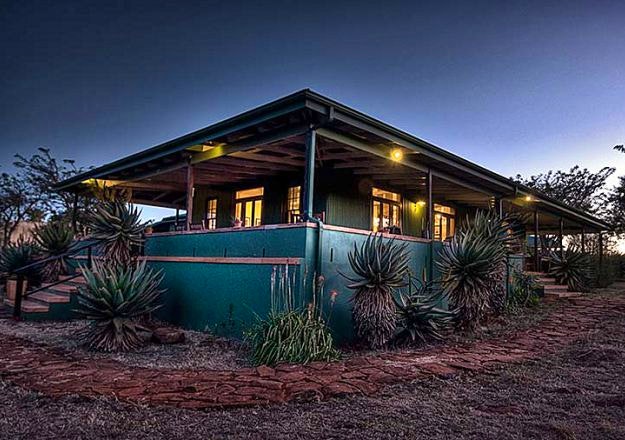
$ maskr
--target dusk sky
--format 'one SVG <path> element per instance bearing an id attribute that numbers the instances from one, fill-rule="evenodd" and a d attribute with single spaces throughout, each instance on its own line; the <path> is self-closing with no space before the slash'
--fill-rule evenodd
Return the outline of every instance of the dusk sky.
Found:
<path id="1" fill-rule="evenodd" d="M 577 164 L 595 169 L 608 165 L 617 166 L 617 174 L 625 174 L 625 155 L 610 150 L 613 145 L 625 142 L 625 2 L 505 2 L 429 3 L 415 2 L 236 2 L 14 1 L 0 0 L 0 170 L 10 169 L 13 153 L 31 154 L 40 146 L 49 146 L 58 157 L 75 159 L 80 166 L 99 165 L 170 139 L 303 88 L 310 88 L 507 176 L 565 169 Z"/>

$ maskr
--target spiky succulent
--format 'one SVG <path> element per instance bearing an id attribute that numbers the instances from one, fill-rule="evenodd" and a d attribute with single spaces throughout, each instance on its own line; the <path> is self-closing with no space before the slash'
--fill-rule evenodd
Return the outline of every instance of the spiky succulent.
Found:
<path id="1" fill-rule="evenodd" d="M 7 277 L 15 275 L 16 270 L 26 266 L 36 261 L 40 257 L 41 252 L 37 245 L 33 243 L 21 241 L 15 244 L 10 244 L 0 251 L 0 275 Z M 41 272 L 38 267 L 34 267 L 23 274 L 31 283 L 37 283 L 41 277 Z"/>
<path id="2" fill-rule="evenodd" d="M 444 296 L 434 283 L 430 282 L 425 283 L 417 280 L 412 283 L 409 293 L 400 293 L 397 302 L 397 329 L 394 340 L 399 344 L 416 344 L 443 340 L 454 326 L 455 312 L 440 308 Z"/>
<path id="3" fill-rule="evenodd" d="M 71 247 L 74 240 L 74 235 L 72 230 L 63 222 L 50 222 L 45 225 L 37 227 L 34 235 L 35 241 L 41 249 L 44 257 L 57 257 L 66 253 Z M 66 258 L 58 258 L 45 264 L 42 270 L 44 278 L 48 280 L 56 281 L 60 275 L 68 274 L 68 262 Z"/>
<path id="4" fill-rule="evenodd" d="M 550 257 L 550 262 L 549 275 L 555 278 L 558 284 L 567 285 L 569 291 L 584 292 L 588 290 L 591 280 L 591 263 L 588 255 L 577 251 L 573 249 L 568 249 L 562 257 L 558 254 L 553 252 Z"/>
<path id="5" fill-rule="evenodd" d="M 136 254 L 136 250 L 143 242 L 143 231 L 146 225 L 140 221 L 140 210 L 120 199 L 104 201 L 95 206 L 95 210 L 89 216 L 88 222 L 92 237 L 97 240 L 102 240 L 102 246 L 106 257 L 121 264 L 128 264 Z"/>
<path id="6" fill-rule="evenodd" d="M 86 282 L 85 286 L 79 289 L 77 313 L 83 318 L 91 321 L 88 329 L 83 336 L 84 341 L 90 348 L 107 352 L 132 350 L 144 343 L 140 333 L 145 329 L 138 322 L 140 318 L 156 310 L 160 307 L 157 303 L 163 291 L 159 286 L 163 277 L 161 270 L 156 272 L 146 267 L 145 262 L 124 265 L 94 262 L 92 269 L 82 268 Z"/>
<path id="7" fill-rule="evenodd" d="M 381 235 L 371 234 L 359 248 L 355 243 L 353 251 L 347 256 L 354 275 L 341 274 L 350 281 L 348 288 L 354 290 L 352 314 L 356 332 L 359 339 L 371 348 L 379 348 L 384 346 L 393 336 L 396 326 L 396 310 L 393 294 L 394 290 L 405 285 L 408 268 L 409 256 L 406 243 L 398 244 L 394 240 L 384 239 Z"/>
<path id="8" fill-rule="evenodd" d="M 474 328 L 488 312 L 502 307 L 505 296 L 505 275 L 508 237 L 506 222 L 492 213 L 478 211 L 472 221 L 467 220 L 449 243 L 441 249 L 437 263 L 442 275 L 442 286 L 453 307 L 457 310 L 459 324 L 464 327 Z"/>

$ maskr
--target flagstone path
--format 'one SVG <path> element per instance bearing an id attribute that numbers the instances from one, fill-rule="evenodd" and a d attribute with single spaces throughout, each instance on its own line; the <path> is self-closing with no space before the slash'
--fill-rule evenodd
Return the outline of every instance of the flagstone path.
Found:
<path id="1" fill-rule="evenodd" d="M 370 395 L 385 385 L 435 376 L 446 378 L 465 372 L 486 372 L 504 364 L 520 362 L 554 352 L 591 331 L 602 320 L 625 312 L 625 296 L 601 297 L 591 295 L 573 299 L 554 306 L 548 317 L 535 327 L 505 336 L 458 345 L 441 346 L 426 350 L 407 352 L 388 352 L 367 356 L 363 355 L 332 363 L 313 363 L 305 366 L 293 365 L 282 365 L 275 368 L 262 367 L 228 371 L 173 370 L 130 367 L 114 361 L 98 361 L 83 359 L 62 351 L 11 336 L 0 336 L 0 377 L 22 387 L 51 396 L 79 395 L 91 397 L 106 396 L 137 403 L 200 409 L 215 407 L 232 407 L 326 398 L 357 393 Z"/>

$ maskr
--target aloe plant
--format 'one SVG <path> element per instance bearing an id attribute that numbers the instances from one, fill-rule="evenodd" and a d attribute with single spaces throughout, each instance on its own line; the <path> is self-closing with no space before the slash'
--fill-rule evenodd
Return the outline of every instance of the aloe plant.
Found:
<path id="1" fill-rule="evenodd" d="M 408 272 L 409 255 L 406 243 L 399 244 L 392 240 L 383 239 L 382 235 L 371 234 L 359 248 L 355 243 L 353 251 L 348 256 L 353 275 L 340 274 L 350 282 L 348 288 L 354 290 L 352 315 L 357 336 L 363 342 L 371 348 L 379 348 L 385 346 L 394 335 L 396 327 L 396 308 L 393 296 L 394 290 L 406 285 L 406 276 Z"/>
<path id="2" fill-rule="evenodd" d="M 120 199 L 104 200 L 96 206 L 94 212 L 89 215 L 88 222 L 92 237 L 97 240 L 101 240 L 104 253 L 107 258 L 120 264 L 128 264 L 136 255 L 136 250 L 143 242 L 143 231 L 146 225 L 140 221 L 140 210 Z"/>
<path id="3" fill-rule="evenodd" d="M 39 246 L 43 253 L 43 257 L 53 257 L 62 255 L 70 249 L 74 239 L 73 231 L 64 222 L 50 222 L 45 225 L 37 227 L 34 235 L 35 241 Z M 56 281 L 60 275 L 68 274 L 68 262 L 66 258 L 57 258 L 45 264 L 43 271 L 44 278 L 51 281 Z"/>
<path id="4" fill-rule="evenodd" d="M 567 249 L 563 256 L 561 256 L 555 252 L 550 255 L 550 262 L 549 275 L 555 278 L 557 283 L 568 286 L 568 291 L 584 292 L 588 291 L 591 280 L 591 263 L 588 255 L 577 251 L 573 249 Z"/>
<path id="5" fill-rule="evenodd" d="M 9 277 L 15 275 L 17 269 L 24 267 L 36 261 L 41 256 L 41 251 L 36 244 L 28 242 L 21 241 L 14 244 L 10 244 L 0 251 L 0 274 L 5 277 Z M 41 272 L 38 267 L 34 267 L 23 274 L 30 283 L 37 284 L 40 280 L 41 276 Z"/>
<path id="6" fill-rule="evenodd" d="M 436 288 L 436 284 L 432 282 L 423 282 L 417 280 L 412 282 L 411 288 L 408 293 L 400 293 L 397 302 L 397 329 L 394 340 L 399 344 L 416 344 L 443 340 L 452 329 L 454 324 L 455 312 L 441 308 L 441 303 L 444 297 L 441 290 Z"/>
<path id="7" fill-rule="evenodd" d="M 490 311 L 503 306 L 505 295 L 505 278 L 507 245 L 510 240 L 506 219 L 501 219 L 493 213 L 478 211 L 472 221 L 467 220 L 457 232 L 449 244 L 441 249 L 437 265 L 442 274 L 442 286 L 453 307 L 457 310 L 459 324 L 463 327 L 474 328 Z"/>
<path id="8" fill-rule="evenodd" d="M 92 269 L 82 268 L 86 282 L 85 286 L 79 288 L 77 314 L 90 322 L 88 329 L 82 336 L 84 341 L 90 348 L 107 352 L 132 350 L 144 343 L 141 334 L 145 329 L 139 322 L 140 318 L 160 308 L 158 301 L 163 291 L 159 286 L 163 276 L 161 271 L 156 272 L 146 267 L 145 262 L 123 265 L 112 263 L 94 262 Z"/>

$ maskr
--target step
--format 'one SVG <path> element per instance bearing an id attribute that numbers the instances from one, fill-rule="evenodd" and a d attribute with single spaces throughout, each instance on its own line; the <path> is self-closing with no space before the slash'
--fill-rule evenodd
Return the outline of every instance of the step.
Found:
<path id="1" fill-rule="evenodd" d="M 81 275 L 74 277 L 74 275 L 62 275 L 64 276 L 59 276 L 59 280 L 68 281 L 66 282 L 81 284 L 87 283 L 83 275 Z"/>
<path id="2" fill-rule="evenodd" d="M 538 277 L 537 280 L 540 283 L 544 285 L 558 284 L 557 283 L 555 278 L 543 277 Z"/>
<path id="3" fill-rule="evenodd" d="M 584 295 L 582 292 L 563 292 L 559 293 L 551 292 L 548 293 L 546 292 L 544 297 L 546 302 L 549 302 L 561 300 L 567 300 L 572 298 L 576 298 L 580 297 Z"/>
<path id="4" fill-rule="evenodd" d="M 550 291 L 566 291 L 568 290 L 568 286 L 566 285 L 562 285 L 555 284 L 551 285 L 544 285 L 544 288 L 545 292 Z"/>
<path id="5" fill-rule="evenodd" d="M 29 299 L 23 299 L 21 307 L 22 312 L 31 313 L 45 313 L 49 311 L 49 306 L 43 304 L 37 301 L 27 300 Z M 10 305 L 8 306 L 14 307 L 14 302 L 11 300 L 5 299 L 5 304 Z"/>
<path id="6" fill-rule="evenodd" d="M 70 303 L 70 296 L 66 294 L 56 293 L 49 291 L 39 291 L 27 296 L 31 299 L 46 303 Z"/>
<path id="7" fill-rule="evenodd" d="M 78 289 L 78 287 L 69 283 L 64 283 L 55 285 L 51 286 L 48 286 L 50 287 L 44 285 L 44 287 L 47 287 L 46 291 L 54 293 L 60 292 L 67 293 L 76 293 Z"/>

